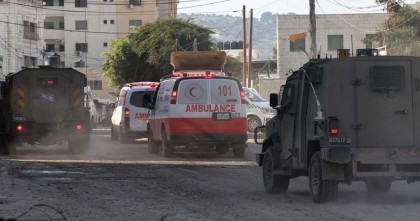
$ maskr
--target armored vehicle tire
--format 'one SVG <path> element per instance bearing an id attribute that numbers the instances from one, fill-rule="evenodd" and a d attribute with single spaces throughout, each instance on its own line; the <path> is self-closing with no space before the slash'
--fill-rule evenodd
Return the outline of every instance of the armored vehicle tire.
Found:
<path id="1" fill-rule="evenodd" d="M 384 194 L 389 192 L 391 187 L 392 181 L 390 180 L 376 179 L 374 180 L 366 180 L 365 183 L 369 194 Z"/>
<path id="2" fill-rule="evenodd" d="M 275 168 L 277 167 L 278 161 L 274 156 L 274 152 L 273 147 L 269 147 L 266 151 L 264 155 L 263 164 L 263 181 L 265 189 L 266 192 L 272 194 L 284 193 L 288 190 L 290 179 L 288 176 L 284 176 L 276 174 L 274 174 Z"/>
<path id="3" fill-rule="evenodd" d="M 152 154 L 156 154 L 159 153 L 160 147 L 159 143 L 155 141 L 154 142 L 150 136 L 148 139 L 148 153 Z"/>
<path id="4" fill-rule="evenodd" d="M 174 152 L 174 150 L 172 146 L 168 143 L 166 133 L 164 129 L 163 128 L 162 135 L 162 141 L 161 145 L 162 149 L 162 153 L 165 158 L 169 158 L 173 156 Z"/>
<path id="5" fill-rule="evenodd" d="M 111 127 L 111 140 L 115 140 L 114 141 L 118 139 L 118 137 L 116 135 L 114 130 L 112 126 Z"/>
<path id="6" fill-rule="evenodd" d="M 244 158 L 245 154 L 245 148 L 243 147 L 233 147 L 233 153 L 235 157 L 240 158 Z"/>
<path id="7" fill-rule="evenodd" d="M 228 152 L 228 148 L 226 146 L 222 145 L 217 145 L 216 148 L 216 153 L 222 155 L 222 154 L 226 154 Z"/>
<path id="8" fill-rule="evenodd" d="M 248 132 L 254 132 L 255 128 L 262 125 L 262 123 L 258 117 L 254 116 L 249 116 L 247 119 L 247 124 Z"/>
<path id="9" fill-rule="evenodd" d="M 320 152 L 317 152 L 312 155 L 310 162 L 309 169 L 309 185 L 311 194 L 314 202 L 317 203 L 323 203 L 328 201 L 332 201 L 336 199 L 338 190 L 338 182 L 336 181 L 322 180 L 322 162 Z"/>

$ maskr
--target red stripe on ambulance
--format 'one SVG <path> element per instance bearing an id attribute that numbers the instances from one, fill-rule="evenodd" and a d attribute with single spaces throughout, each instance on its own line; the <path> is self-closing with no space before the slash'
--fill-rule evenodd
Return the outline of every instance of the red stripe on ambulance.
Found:
<path id="1" fill-rule="evenodd" d="M 246 118 L 234 118 L 228 121 L 229 122 L 223 121 L 212 121 L 209 126 L 209 118 L 171 118 L 166 120 L 166 122 L 169 127 L 170 135 L 179 134 L 246 134 L 247 122 Z"/>

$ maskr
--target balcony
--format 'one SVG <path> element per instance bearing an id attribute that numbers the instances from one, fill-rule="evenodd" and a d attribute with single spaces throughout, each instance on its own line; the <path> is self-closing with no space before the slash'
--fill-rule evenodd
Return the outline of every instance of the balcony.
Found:
<path id="1" fill-rule="evenodd" d="M 40 39 L 38 34 L 34 32 L 24 31 L 23 35 L 24 39 L 34 40 L 38 40 Z"/>
<path id="2" fill-rule="evenodd" d="M 65 38 L 65 34 L 64 30 L 60 29 L 44 29 L 44 39 L 57 39 L 61 40 Z"/>

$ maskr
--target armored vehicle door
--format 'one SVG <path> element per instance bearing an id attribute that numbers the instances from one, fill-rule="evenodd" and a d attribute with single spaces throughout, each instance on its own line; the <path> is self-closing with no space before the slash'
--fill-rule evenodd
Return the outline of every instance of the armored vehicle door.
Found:
<path id="1" fill-rule="evenodd" d="M 296 72 L 291 76 L 289 77 L 283 89 L 280 104 L 282 109 L 281 128 L 281 142 L 283 150 L 295 147 L 294 146 L 295 134 L 296 129 L 295 122 L 297 118 L 298 102 L 299 83 L 301 72 Z"/>
<path id="2" fill-rule="evenodd" d="M 406 59 L 396 60 L 382 60 L 356 60 L 354 65 L 356 73 L 354 84 L 356 89 L 356 124 L 352 125 L 357 132 L 357 145 L 360 147 L 404 147 L 413 146 L 413 106 L 411 77 L 412 79 L 411 61 Z"/>

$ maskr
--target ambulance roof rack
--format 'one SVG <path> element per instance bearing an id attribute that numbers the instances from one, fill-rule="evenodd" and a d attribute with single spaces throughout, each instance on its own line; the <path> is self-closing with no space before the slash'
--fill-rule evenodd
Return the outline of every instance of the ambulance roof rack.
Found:
<path id="1" fill-rule="evenodd" d="M 210 74 L 209 70 L 208 72 L 207 70 L 206 73 L 183 73 L 185 72 L 170 74 L 166 75 L 162 77 L 162 80 L 170 78 L 190 77 L 198 77 L 211 78 L 215 76 L 222 76 L 220 75 L 214 74 Z"/>
<path id="2" fill-rule="evenodd" d="M 132 87 L 140 86 L 144 86 L 157 87 L 159 84 L 159 82 L 130 82 L 132 83 L 127 83 L 124 85 L 131 88 Z"/>

